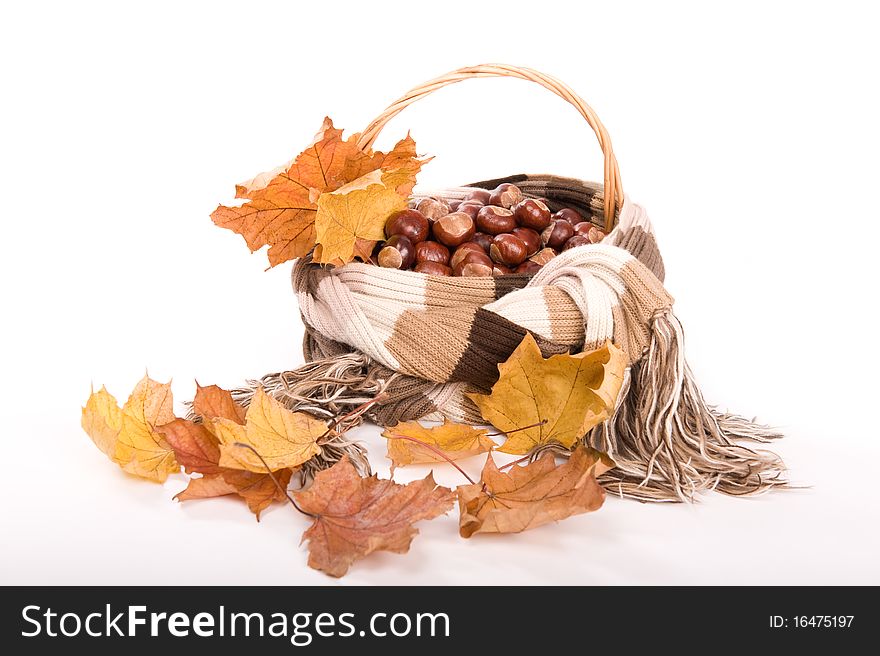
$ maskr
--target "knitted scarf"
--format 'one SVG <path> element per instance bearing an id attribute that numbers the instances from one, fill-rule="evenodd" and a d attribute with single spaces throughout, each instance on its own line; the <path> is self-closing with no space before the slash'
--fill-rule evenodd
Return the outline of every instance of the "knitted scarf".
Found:
<path id="1" fill-rule="evenodd" d="M 532 333 L 544 355 L 593 350 L 611 339 L 626 355 L 630 363 L 614 416 L 584 437 L 593 446 L 609 453 L 618 465 L 599 480 L 608 489 L 622 496 L 651 501 L 693 500 L 695 491 L 714 489 L 733 495 L 751 494 L 784 484 L 782 463 L 775 454 L 742 446 L 739 441 L 766 442 L 780 435 L 739 416 L 720 412 L 705 403 L 684 357 L 682 328 L 672 309 L 673 299 L 663 286 L 664 266 L 646 211 L 626 198 L 613 231 L 600 243 L 564 251 L 533 276 L 511 275 L 490 278 L 440 277 L 358 263 L 326 269 L 305 258 L 296 262 L 291 276 L 305 327 L 304 352 L 307 364 L 296 370 L 268 375 L 237 394 L 245 403 L 254 385 L 259 385 L 292 408 L 335 417 L 383 392 L 384 403 L 369 410 L 368 417 L 384 426 L 405 420 L 446 418 L 472 424 L 484 423 L 466 392 L 487 392 L 498 378 L 498 365 L 509 357 L 527 333 Z M 460 198 L 475 187 L 491 188 L 503 181 L 515 182 L 528 197 L 546 198 L 552 210 L 574 206 L 601 227 L 602 192 L 599 186 L 566 177 L 522 175 L 417 196 Z"/>

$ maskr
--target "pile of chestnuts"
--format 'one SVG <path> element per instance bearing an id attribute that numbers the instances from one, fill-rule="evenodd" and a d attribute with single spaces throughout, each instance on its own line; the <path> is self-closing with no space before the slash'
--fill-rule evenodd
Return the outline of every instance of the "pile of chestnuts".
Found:
<path id="1" fill-rule="evenodd" d="M 503 183 L 491 191 L 476 188 L 462 200 L 422 199 L 412 208 L 400 211 L 390 216 L 385 225 L 386 241 L 379 244 L 371 260 L 382 267 L 402 269 L 443 276 L 495 276 L 515 273 L 533 274 L 563 250 L 601 241 L 606 235 L 575 210 L 566 207 L 553 214 L 541 199 L 525 198 L 518 187 L 509 183 Z"/>

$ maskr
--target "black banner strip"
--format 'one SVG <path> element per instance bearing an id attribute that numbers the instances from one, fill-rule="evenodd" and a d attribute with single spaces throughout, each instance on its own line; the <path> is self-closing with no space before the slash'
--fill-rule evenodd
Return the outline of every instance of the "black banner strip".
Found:
<path id="1" fill-rule="evenodd" d="M 0 620 L 4 653 L 63 653 L 83 646 L 91 654 L 119 654 L 130 648 L 155 648 L 163 654 L 192 653 L 194 649 L 252 648 L 254 654 L 294 653 L 337 654 L 362 647 L 385 654 L 473 653 L 477 650 L 515 654 L 545 652 L 589 653 L 608 648 L 624 654 L 649 647 L 677 653 L 749 652 L 769 654 L 772 648 L 809 646 L 811 650 L 856 648 L 879 634 L 875 589 L 831 587 L 673 587 L 556 587 L 408 587 L 357 588 L 333 587 L 3 587 Z"/>

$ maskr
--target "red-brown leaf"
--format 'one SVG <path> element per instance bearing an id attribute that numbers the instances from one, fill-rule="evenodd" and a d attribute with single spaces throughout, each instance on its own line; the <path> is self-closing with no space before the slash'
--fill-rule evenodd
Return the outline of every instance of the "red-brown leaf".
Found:
<path id="1" fill-rule="evenodd" d="M 379 550 L 405 554 L 418 530 L 412 526 L 416 521 L 431 519 L 448 511 L 452 506 L 455 496 L 452 490 L 436 484 L 431 473 L 423 479 L 402 485 L 375 476 L 361 477 L 346 456 L 330 469 L 318 472 L 311 487 L 294 495 L 297 502 L 304 511 L 315 516 L 313 524 L 303 535 L 303 540 L 309 542 L 309 565 L 332 576 L 341 577 L 347 572 L 353 562 Z"/>

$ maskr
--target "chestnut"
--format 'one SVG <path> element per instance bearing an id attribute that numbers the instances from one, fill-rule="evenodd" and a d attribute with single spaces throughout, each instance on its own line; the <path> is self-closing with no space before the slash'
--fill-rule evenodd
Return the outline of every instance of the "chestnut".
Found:
<path id="1" fill-rule="evenodd" d="M 465 254 L 452 268 L 452 275 L 457 276 L 491 276 L 494 263 L 490 260 L 488 255 L 480 251 L 472 251 Z"/>
<path id="2" fill-rule="evenodd" d="M 439 263 L 444 265 L 448 264 L 450 257 L 449 249 L 444 245 L 438 242 L 432 241 L 424 241 L 415 245 L 415 261 L 420 264 L 426 262 L 430 262 Z"/>
<path id="3" fill-rule="evenodd" d="M 571 208 L 562 208 L 553 215 L 553 219 L 561 219 L 567 221 L 573 226 L 574 226 L 585 221 L 584 217 L 576 210 Z"/>
<path id="4" fill-rule="evenodd" d="M 502 264 L 496 262 L 493 266 L 493 276 L 498 276 L 507 275 L 513 273 L 513 270 L 506 266 Z"/>
<path id="5" fill-rule="evenodd" d="M 526 260 L 514 269 L 514 273 L 521 274 L 527 274 L 531 275 L 539 271 L 542 267 L 541 265 L 531 260 Z"/>
<path id="6" fill-rule="evenodd" d="M 467 213 L 474 221 L 479 211 L 484 205 L 471 201 L 466 201 L 461 203 L 458 207 L 457 211 Z"/>
<path id="7" fill-rule="evenodd" d="M 529 258 L 529 261 L 533 262 L 541 266 L 545 265 L 553 259 L 557 254 L 552 248 L 545 248 Z"/>
<path id="8" fill-rule="evenodd" d="M 482 247 L 484 251 L 488 254 L 493 240 L 493 236 L 482 232 L 478 232 L 472 237 L 471 242 L 477 244 Z"/>
<path id="9" fill-rule="evenodd" d="M 456 212 L 447 215 L 436 221 L 433 225 L 433 234 L 437 240 L 447 246 L 455 247 L 471 239 L 475 233 L 474 222 L 469 215 L 463 212 Z"/>
<path id="10" fill-rule="evenodd" d="M 539 251 L 542 246 L 542 242 L 540 234 L 531 228 L 523 227 L 519 227 L 514 229 L 511 233 L 523 241 L 527 248 L 527 256 L 533 255 Z"/>
<path id="11" fill-rule="evenodd" d="M 563 247 L 563 251 L 573 248 L 584 245 L 588 245 L 592 243 L 588 237 L 580 235 L 574 235 L 566 241 Z"/>
<path id="12" fill-rule="evenodd" d="M 542 231 L 550 224 L 551 218 L 551 213 L 546 204 L 539 200 L 535 199 L 526 199 L 515 205 L 514 212 L 517 221 L 520 226 L 538 231 Z"/>
<path id="13" fill-rule="evenodd" d="M 520 189 L 516 186 L 510 183 L 500 183 L 489 197 L 488 204 L 500 206 L 506 208 L 510 208 L 516 205 L 523 199 L 523 195 Z"/>
<path id="14" fill-rule="evenodd" d="M 407 269 L 411 267 L 414 261 L 414 247 L 412 243 L 406 236 L 399 234 L 395 234 L 389 238 L 379 252 L 377 257 L 378 265 L 385 268 L 402 269 Z"/>
<path id="15" fill-rule="evenodd" d="M 471 201 L 475 201 L 483 205 L 488 204 L 491 193 L 490 191 L 483 189 L 473 189 L 463 198 L 464 202 Z"/>
<path id="16" fill-rule="evenodd" d="M 493 261 L 499 263 L 509 266 L 516 266 L 523 262 L 529 254 L 527 245 L 519 238 L 512 234 L 501 234 L 494 237 L 490 252 L 490 256 Z"/>
<path id="17" fill-rule="evenodd" d="M 587 236 L 591 243 L 599 243 L 604 239 L 606 235 L 603 231 L 599 229 L 594 226 L 591 226 L 588 232 Z"/>
<path id="18" fill-rule="evenodd" d="M 594 227 L 591 222 L 585 221 L 574 226 L 575 235 L 588 236 L 590 229 Z"/>
<path id="19" fill-rule="evenodd" d="M 463 201 L 456 199 L 447 202 L 448 205 L 451 213 L 452 212 L 457 211 L 459 207 L 462 203 Z"/>
<path id="20" fill-rule="evenodd" d="M 561 248 L 566 241 L 574 235 L 574 229 L 572 224 L 565 220 L 557 218 L 543 231 L 541 235 L 544 245 L 556 249 Z"/>
<path id="21" fill-rule="evenodd" d="M 512 211 L 498 206 L 490 205 L 482 208 L 477 215 L 476 224 L 478 229 L 483 232 L 495 235 L 512 231 L 516 226 L 516 221 Z"/>
<path id="22" fill-rule="evenodd" d="M 452 276 L 452 268 L 444 264 L 431 261 L 424 261 L 417 264 L 414 270 L 421 273 L 438 276 Z"/>
<path id="23" fill-rule="evenodd" d="M 486 257 L 486 261 L 480 260 L 466 260 L 460 263 L 458 267 L 453 268 L 453 275 L 457 276 L 472 277 L 489 277 L 493 275 L 494 266 Z"/>
<path id="24" fill-rule="evenodd" d="M 385 230 L 386 236 L 391 237 L 397 235 L 403 235 L 413 244 L 423 241 L 428 237 L 429 225 L 428 219 L 419 211 L 412 208 L 393 213 L 387 220 L 385 226 Z"/>
<path id="25" fill-rule="evenodd" d="M 450 206 L 444 201 L 433 198 L 425 198 L 420 200 L 416 208 L 420 212 L 431 222 L 433 222 L 442 217 L 450 213 Z"/>
<path id="26" fill-rule="evenodd" d="M 488 257 L 488 254 L 477 244 L 473 242 L 468 242 L 459 246 L 452 255 L 449 264 L 454 269 L 461 261 L 467 255 L 471 253 L 478 253 L 484 256 Z"/>

